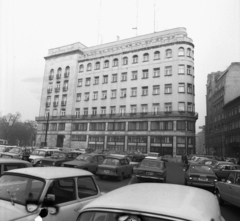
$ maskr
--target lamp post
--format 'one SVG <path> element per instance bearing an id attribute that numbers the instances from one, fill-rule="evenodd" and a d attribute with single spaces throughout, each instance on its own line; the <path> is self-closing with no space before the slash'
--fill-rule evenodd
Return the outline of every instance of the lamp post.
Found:
<path id="1" fill-rule="evenodd" d="M 45 133 L 45 140 L 44 145 L 46 148 L 47 144 L 47 135 L 49 123 L 49 113 L 48 111 L 47 120 L 47 121 Z"/>

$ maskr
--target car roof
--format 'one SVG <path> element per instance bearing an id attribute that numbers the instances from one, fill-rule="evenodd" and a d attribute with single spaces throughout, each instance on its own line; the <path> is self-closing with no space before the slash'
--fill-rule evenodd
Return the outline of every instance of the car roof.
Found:
<path id="1" fill-rule="evenodd" d="M 59 149 L 43 149 L 39 148 L 34 150 L 39 150 L 47 152 L 48 151 L 59 151 L 60 153 Z"/>
<path id="2" fill-rule="evenodd" d="M 82 210 L 82 212 L 90 209 L 98 210 L 96 209 L 104 209 L 109 210 L 110 208 L 116 210 L 123 210 L 143 212 L 158 214 L 174 217 L 177 217 L 189 220 L 219 220 L 220 212 L 219 206 L 216 197 L 208 191 L 194 187 L 172 184 L 140 183 L 142 184 L 132 184 L 112 191 L 96 199 L 85 206 Z"/>
<path id="3" fill-rule="evenodd" d="M 22 163 L 31 165 L 31 163 L 30 162 L 18 159 L 8 158 L 0 158 L 0 164 L 3 163 Z"/>
<path id="4" fill-rule="evenodd" d="M 79 169 L 62 167 L 31 167 L 33 168 L 28 168 L 16 169 L 5 172 L 6 173 L 12 173 L 17 174 L 28 175 L 45 179 L 53 179 L 70 177 L 83 176 L 89 176 L 93 175 L 93 174 L 87 171 Z"/>
<path id="5" fill-rule="evenodd" d="M 111 158 L 118 159 L 123 159 L 128 157 L 124 155 L 115 154 L 111 154 L 105 157 L 107 158 Z"/>

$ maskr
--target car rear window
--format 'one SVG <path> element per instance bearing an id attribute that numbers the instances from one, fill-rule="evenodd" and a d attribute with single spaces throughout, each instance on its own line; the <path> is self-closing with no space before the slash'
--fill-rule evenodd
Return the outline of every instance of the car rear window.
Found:
<path id="1" fill-rule="evenodd" d="M 119 160 L 117 159 L 112 158 L 108 158 L 104 160 L 103 163 L 103 164 L 112 165 L 119 165 Z"/>
<path id="2" fill-rule="evenodd" d="M 210 167 L 208 166 L 192 166 L 191 165 L 190 172 L 195 173 L 206 173 L 213 174 L 214 173 Z"/>
<path id="3" fill-rule="evenodd" d="M 140 166 L 145 167 L 149 167 L 162 168 L 160 169 L 164 168 L 164 166 L 163 162 L 153 161 L 148 161 L 150 160 L 146 161 L 142 161 L 140 165 Z"/>

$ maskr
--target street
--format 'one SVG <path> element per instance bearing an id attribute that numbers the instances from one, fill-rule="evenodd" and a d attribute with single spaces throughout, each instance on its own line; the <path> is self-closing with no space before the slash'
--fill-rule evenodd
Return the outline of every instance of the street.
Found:
<path id="1" fill-rule="evenodd" d="M 102 180 L 100 180 L 96 175 L 96 180 L 102 192 L 108 192 L 126 185 L 131 185 L 129 184 L 137 183 L 137 179 L 133 174 L 132 178 L 126 178 L 122 181 L 120 182 L 113 178 L 106 178 Z M 183 185 L 184 183 L 184 173 L 181 164 L 173 163 L 167 163 L 167 183 L 178 184 Z M 239 208 L 236 207 L 228 204 L 221 206 L 221 212 L 226 221 L 239 221 L 240 213 Z"/>

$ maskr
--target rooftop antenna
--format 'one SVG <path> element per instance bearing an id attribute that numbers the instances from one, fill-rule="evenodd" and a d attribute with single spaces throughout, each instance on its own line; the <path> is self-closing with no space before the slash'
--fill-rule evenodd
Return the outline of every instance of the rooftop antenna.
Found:
<path id="1" fill-rule="evenodd" d="M 99 44 L 100 34 L 99 35 L 100 31 L 100 26 L 101 22 L 100 24 L 101 20 L 101 0 L 100 1 L 100 7 L 98 21 L 98 29 L 97 42 L 97 46 Z"/>
<path id="2" fill-rule="evenodd" d="M 131 28 L 134 29 L 136 30 L 136 37 L 138 35 L 137 31 L 138 27 L 138 0 L 136 0 L 136 6 L 137 10 L 136 15 L 136 27 L 135 28 Z"/>

